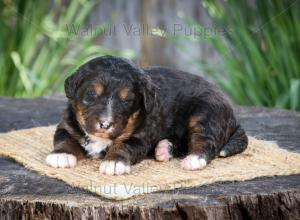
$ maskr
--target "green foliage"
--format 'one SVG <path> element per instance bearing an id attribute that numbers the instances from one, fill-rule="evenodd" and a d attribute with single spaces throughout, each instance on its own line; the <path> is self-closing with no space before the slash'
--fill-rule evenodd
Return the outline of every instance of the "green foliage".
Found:
<path id="1" fill-rule="evenodd" d="M 32 0 L 4 0 L 0 4 L 0 95 L 11 96 L 39 96 L 62 90 L 63 82 L 67 75 L 71 73 L 81 64 L 91 58 L 104 54 L 119 54 L 119 52 L 108 51 L 97 45 L 92 42 L 95 36 L 90 36 L 82 37 L 73 35 L 68 32 L 66 25 L 84 25 L 86 19 L 88 14 L 94 5 L 94 2 L 85 0 L 72 0 L 67 4 L 59 0 L 52 1 Z"/>
<path id="2" fill-rule="evenodd" d="M 224 62 L 217 65 L 213 65 L 206 61 L 201 61 L 196 64 L 212 76 L 215 81 L 227 92 L 236 103 L 243 105 L 269 106 L 296 110 L 300 110 L 300 0 L 258 0 L 253 3 L 253 1 L 243 0 L 229 0 L 225 2 L 216 0 L 204 0 L 203 4 L 212 20 L 216 25 L 217 34 L 212 34 L 209 38 L 201 39 L 205 43 L 210 43 L 217 52 Z M 196 27 L 200 31 L 204 29 L 203 25 L 197 24 Z M 220 30 L 226 30 L 222 34 Z"/>

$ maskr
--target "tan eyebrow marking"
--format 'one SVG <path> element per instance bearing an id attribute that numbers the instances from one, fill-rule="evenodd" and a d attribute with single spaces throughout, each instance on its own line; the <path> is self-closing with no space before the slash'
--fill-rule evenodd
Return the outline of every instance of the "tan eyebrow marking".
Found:
<path id="1" fill-rule="evenodd" d="M 96 95 L 99 95 L 97 96 L 101 95 L 104 89 L 104 87 L 101 83 L 97 83 L 94 85 L 94 88 Z"/>
<path id="2" fill-rule="evenodd" d="M 119 93 L 119 94 L 121 98 L 121 99 L 125 100 L 128 96 L 129 92 L 129 88 L 127 87 L 123 88 Z"/>

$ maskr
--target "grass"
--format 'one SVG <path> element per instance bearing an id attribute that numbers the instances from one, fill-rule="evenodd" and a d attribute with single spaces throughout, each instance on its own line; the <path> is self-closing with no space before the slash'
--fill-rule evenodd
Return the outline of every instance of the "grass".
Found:
<path id="1" fill-rule="evenodd" d="M 212 34 L 207 37 L 201 37 L 195 40 L 212 46 L 217 52 L 223 62 L 215 64 L 206 59 L 194 61 L 193 63 L 206 72 L 232 99 L 236 103 L 242 105 L 250 105 L 276 107 L 290 109 L 300 111 L 300 105 L 300 0 L 273 0 L 255 1 L 254 4 L 250 4 L 251 1 L 241 0 L 230 0 L 226 1 L 208 0 L 204 0 L 203 4 L 206 9 L 209 16 L 215 25 L 215 30 L 226 30 L 221 34 Z M 184 18 L 188 25 L 202 33 L 206 30 L 204 26 L 188 18 Z M 188 39 L 181 37 L 171 39 L 178 47 L 182 46 L 182 43 Z"/>
<path id="2" fill-rule="evenodd" d="M 0 95 L 5 96 L 18 96 L 27 97 L 44 95 L 63 90 L 63 82 L 67 75 L 71 74 L 80 64 L 94 57 L 104 54 L 110 54 L 126 56 L 132 56 L 131 51 L 110 51 L 103 48 L 93 42 L 96 36 L 90 36 L 82 37 L 70 34 L 67 29 L 66 25 L 84 25 L 87 17 L 92 8 L 95 4 L 95 1 L 79 0 L 73 0 L 66 4 L 58 0 L 53 1 L 17 0 L 8 0 L 0 2 L 0 25 L 1 29 L 0 34 Z"/>

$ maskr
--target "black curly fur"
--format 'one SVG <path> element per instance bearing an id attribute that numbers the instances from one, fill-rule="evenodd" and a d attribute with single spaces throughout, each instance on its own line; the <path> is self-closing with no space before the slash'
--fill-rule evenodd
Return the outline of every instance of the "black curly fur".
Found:
<path id="1" fill-rule="evenodd" d="M 113 114 L 115 129 L 108 138 L 112 139 L 112 144 L 108 148 L 104 160 L 120 160 L 126 163 L 135 164 L 149 155 L 153 155 L 156 144 L 163 139 L 167 139 L 174 144 L 174 157 L 189 154 L 196 154 L 205 158 L 208 162 L 218 156 L 229 156 L 243 151 L 247 146 L 247 137 L 234 116 L 233 110 L 229 102 L 220 90 L 199 76 L 176 70 L 159 67 L 150 67 L 142 70 L 126 59 L 109 56 L 104 56 L 92 60 L 83 65 L 65 81 L 65 91 L 69 101 L 62 120 L 57 129 L 54 138 L 54 152 L 64 152 L 71 153 L 78 157 L 86 155 L 83 148 L 87 133 L 94 132 L 92 125 L 97 122 L 98 116 L 102 114 L 108 96 L 115 93 L 123 87 L 129 88 L 132 99 L 125 101 L 118 97 L 114 99 Z M 92 103 L 82 104 L 87 95 L 87 88 L 95 82 L 101 82 L 104 86 L 104 91 L 101 97 L 95 97 Z M 77 113 L 81 112 L 81 123 Z M 132 123 L 128 126 L 130 119 Z"/>

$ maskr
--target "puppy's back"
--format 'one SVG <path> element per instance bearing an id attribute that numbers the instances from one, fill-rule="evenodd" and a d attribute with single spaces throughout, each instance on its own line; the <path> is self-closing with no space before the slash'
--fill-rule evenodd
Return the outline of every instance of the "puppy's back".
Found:
<path id="1" fill-rule="evenodd" d="M 181 102 L 182 104 L 196 98 L 198 103 L 202 101 L 207 102 L 216 102 L 225 104 L 231 106 L 229 99 L 225 96 L 221 90 L 211 83 L 206 80 L 201 76 L 178 70 L 168 68 L 164 67 L 149 67 L 144 69 L 145 73 L 151 78 L 153 82 L 158 88 L 158 92 L 161 98 L 163 98 L 167 103 L 168 101 L 175 102 L 173 101 Z"/>

